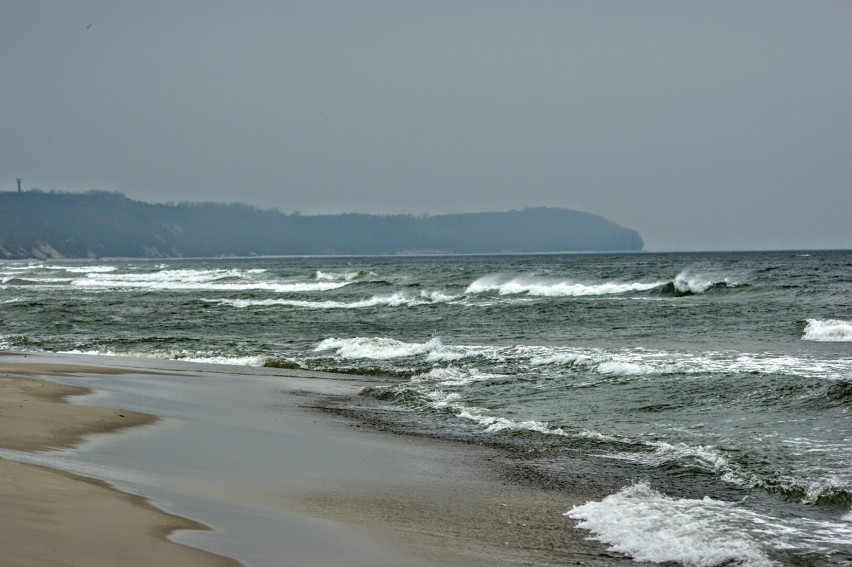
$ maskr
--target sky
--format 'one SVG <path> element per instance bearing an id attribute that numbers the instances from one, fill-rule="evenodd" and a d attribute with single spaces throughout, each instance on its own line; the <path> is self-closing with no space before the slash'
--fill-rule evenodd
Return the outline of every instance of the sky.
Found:
<path id="1" fill-rule="evenodd" d="M 26 189 L 69 191 L 108 190 L 147 202 L 236 202 L 306 214 L 354 212 L 414 215 L 559 207 L 599 214 L 640 233 L 650 251 L 852 248 L 852 2 L 845 0 L 598 0 L 518 1 L 486 0 L 132 1 L 0 0 L 0 190 L 13 190 L 18 176 Z"/>

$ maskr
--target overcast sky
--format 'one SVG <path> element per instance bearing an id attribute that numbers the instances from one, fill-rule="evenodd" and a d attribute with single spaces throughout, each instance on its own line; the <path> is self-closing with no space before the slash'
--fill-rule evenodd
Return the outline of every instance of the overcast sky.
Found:
<path id="1" fill-rule="evenodd" d="M 119 191 L 132 198 L 153 202 L 194 201 L 241 202 L 305 214 L 347 212 L 430 214 L 518 209 L 528 206 L 564 207 L 599 214 L 640 232 L 649 250 L 706 250 L 852 247 L 852 1 L 784 0 L 409 1 L 85 1 L 0 0 L 0 190 L 14 189 L 16 176 L 24 178 L 24 188 Z"/>

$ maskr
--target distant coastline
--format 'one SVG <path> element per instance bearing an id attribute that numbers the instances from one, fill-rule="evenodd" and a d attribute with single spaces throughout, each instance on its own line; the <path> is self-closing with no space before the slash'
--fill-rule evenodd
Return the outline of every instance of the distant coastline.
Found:
<path id="1" fill-rule="evenodd" d="M 644 242 L 637 231 L 622 227 L 601 216 L 560 208 L 527 208 L 521 211 L 469 213 L 428 216 L 355 214 L 317 215 L 286 214 L 274 209 L 266 210 L 243 204 L 192 203 L 154 204 L 132 200 L 119 193 L 100 191 L 73 193 L 29 191 L 25 192 L 0 192 L 0 259 L 49 259 L 115 257 L 147 258 L 303 255 L 360 255 L 467 254 L 642 251 Z"/>

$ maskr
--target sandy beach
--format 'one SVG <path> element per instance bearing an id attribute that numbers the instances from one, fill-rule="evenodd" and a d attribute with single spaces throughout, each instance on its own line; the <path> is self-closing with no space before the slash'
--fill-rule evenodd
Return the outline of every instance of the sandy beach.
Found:
<path id="1" fill-rule="evenodd" d="M 201 524 L 160 511 L 142 498 L 120 492 L 97 480 L 0 458 L 0 505 L 4 511 L 0 518 L 0 547 L 5 565 L 71 565 L 110 566 L 120 564 L 147 565 L 238 565 L 236 561 L 170 542 L 166 538 L 172 531 L 186 529 L 206 529 Z M 116 372 L 106 368 L 60 366 L 14 362 L 5 363 L 0 359 L 0 447 L 25 451 L 46 451 L 70 448 L 81 442 L 83 435 L 155 423 L 156 417 L 146 414 L 65 403 L 65 397 L 87 393 L 85 389 L 31 378 L 35 376 L 60 374 L 66 372 Z"/>
<path id="2" fill-rule="evenodd" d="M 361 386 L 357 377 L 316 377 L 285 371 L 106 357 L 8 354 L 0 358 L 0 506 L 0 549 L 7 565 L 314 565 L 318 566 L 537 565 L 601 565 L 636 564 L 585 538 L 562 513 L 585 500 L 580 496 L 512 481 L 490 462 L 500 459 L 496 449 L 372 430 L 356 421 L 311 408 L 318 395 L 356 395 Z"/>

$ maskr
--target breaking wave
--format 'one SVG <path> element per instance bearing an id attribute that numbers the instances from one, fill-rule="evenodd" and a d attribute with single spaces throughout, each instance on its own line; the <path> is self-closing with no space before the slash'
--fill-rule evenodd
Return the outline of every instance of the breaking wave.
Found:
<path id="1" fill-rule="evenodd" d="M 451 348 L 445 347 L 439 338 L 434 338 L 424 343 L 407 343 L 393 339 L 380 337 L 376 338 L 357 337 L 349 339 L 331 338 L 322 341 L 313 349 L 317 352 L 332 350 L 340 357 L 351 359 L 364 359 L 385 360 L 422 355 L 426 356 L 427 361 L 448 360 L 463 357 L 463 353 Z"/>
<path id="2" fill-rule="evenodd" d="M 534 432 L 550 435 L 566 436 L 565 430 L 557 427 L 552 427 L 546 422 L 531 419 L 527 420 L 515 420 L 502 416 L 494 415 L 491 410 L 464 403 L 460 393 L 445 390 L 448 388 L 465 386 L 473 383 L 505 378 L 505 375 L 480 372 L 479 370 L 450 367 L 437 369 L 413 377 L 409 383 L 395 386 L 378 393 L 377 397 L 381 399 L 392 399 L 398 401 L 411 400 L 413 394 L 416 405 L 444 412 L 450 412 L 458 418 L 474 422 L 486 433 L 507 432 Z"/>
<path id="3" fill-rule="evenodd" d="M 671 281 L 626 282 L 608 281 L 592 283 L 585 283 L 572 280 L 540 276 L 510 276 L 494 274 L 479 278 L 468 286 L 465 293 L 469 294 L 496 293 L 500 295 L 525 295 L 533 297 L 572 297 L 605 296 L 654 291 L 661 294 L 679 297 L 701 294 L 711 291 L 739 287 L 743 284 L 729 277 L 719 278 L 682 271 Z"/>
<path id="4" fill-rule="evenodd" d="M 166 291 L 265 291 L 279 293 L 292 293 L 333 290 L 349 285 L 350 281 L 291 281 L 261 280 L 256 277 L 265 270 L 223 270 L 168 269 L 155 272 L 116 274 L 108 272 L 87 273 L 86 277 L 73 280 L 72 285 L 85 288 Z"/>
<path id="5" fill-rule="evenodd" d="M 126 357 L 171 360 L 240 366 L 259 367 L 264 366 L 265 358 L 261 356 L 231 356 L 183 350 L 145 351 L 132 350 L 128 351 L 117 351 L 106 348 L 96 348 L 92 349 L 76 349 L 56 351 L 65 354 L 75 354 L 117 357 Z"/>
<path id="6" fill-rule="evenodd" d="M 756 520 L 755 514 L 732 504 L 705 497 L 701 500 L 670 498 L 652 489 L 641 481 L 597 502 L 590 502 L 573 508 L 564 515 L 578 521 L 577 527 L 591 531 L 596 539 L 610 545 L 611 550 L 629 555 L 636 560 L 659 563 L 671 561 L 694 567 L 709 567 L 732 562 L 752 567 L 766 567 L 776 565 L 764 552 L 756 539 L 742 529 L 743 525 Z"/>
<path id="7" fill-rule="evenodd" d="M 598 501 L 591 501 L 571 509 L 564 515 L 578 521 L 577 527 L 588 530 L 594 534 L 593 538 L 609 545 L 611 550 L 627 554 L 638 561 L 675 562 L 691 567 L 708 567 L 731 564 L 753 567 L 766 567 L 780 565 L 771 555 L 777 550 L 796 549 L 805 554 L 820 557 L 836 545 L 847 545 L 852 538 L 852 526 L 842 518 L 838 521 L 775 517 L 758 513 L 737 502 L 726 502 L 706 496 L 702 499 L 673 498 L 654 490 L 646 482 L 638 482 Z"/>
<path id="8" fill-rule="evenodd" d="M 840 320 L 830 320 L 808 319 L 802 338 L 802 340 L 824 342 L 852 342 L 852 322 Z"/>
<path id="9" fill-rule="evenodd" d="M 495 292 L 501 295 L 513 295 L 524 294 L 537 297 L 569 297 L 609 295 L 651 290 L 659 286 L 664 282 L 653 282 L 649 283 L 639 282 L 624 283 L 616 282 L 607 282 L 588 284 L 576 282 L 570 280 L 531 276 L 521 276 L 509 277 L 498 275 L 491 275 L 477 279 L 468 286 L 465 293 L 472 294 Z"/>
<path id="10" fill-rule="evenodd" d="M 99 273 L 109 273 L 117 271 L 117 266 L 104 265 L 102 266 L 59 266 L 49 265 L 47 266 L 43 266 L 44 269 L 62 271 L 78 274 Z"/>
<path id="11" fill-rule="evenodd" d="M 412 307 L 450 302 L 458 297 L 437 292 L 422 292 L 417 295 L 411 295 L 404 293 L 396 293 L 384 295 L 377 295 L 364 300 L 348 301 L 313 301 L 278 299 L 227 299 L 203 300 L 207 302 L 230 306 L 237 308 L 284 306 L 311 309 L 356 309 L 376 307 Z"/>
<path id="12" fill-rule="evenodd" d="M 683 271 L 676 276 L 673 280 L 662 285 L 658 290 L 665 295 L 671 295 L 677 297 L 682 297 L 738 287 L 744 285 L 728 277 L 719 279 L 712 276 L 693 274 L 688 271 Z"/>
<path id="13" fill-rule="evenodd" d="M 601 376 L 641 377 L 646 375 L 747 373 L 752 374 L 780 374 L 837 381 L 844 381 L 848 375 L 849 360 L 831 360 L 807 356 L 778 355 L 770 353 L 680 352 L 637 348 L 612 350 L 596 348 L 526 345 L 448 345 L 437 337 L 423 343 L 401 341 L 385 337 L 355 337 L 351 338 L 328 338 L 315 347 L 315 352 L 332 351 L 339 357 L 345 359 L 372 359 L 378 361 L 410 357 L 421 357 L 421 362 L 436 363 L 464 360 L 468 363 L 497 364 L 540 373 L 563 375 L 572 371 L 592 372 Z M 420 365 L 413 365 L 412 372 L 422 371 Z"/>
<path id="14" fill-rule="evenodd" d="M 360 277 L 371 274 L 361 271 L 328 272 L 325 272 L 318 270 L 315 275 L 315 279 L 321 281 L 343 281 L 350 282 Z"/>

